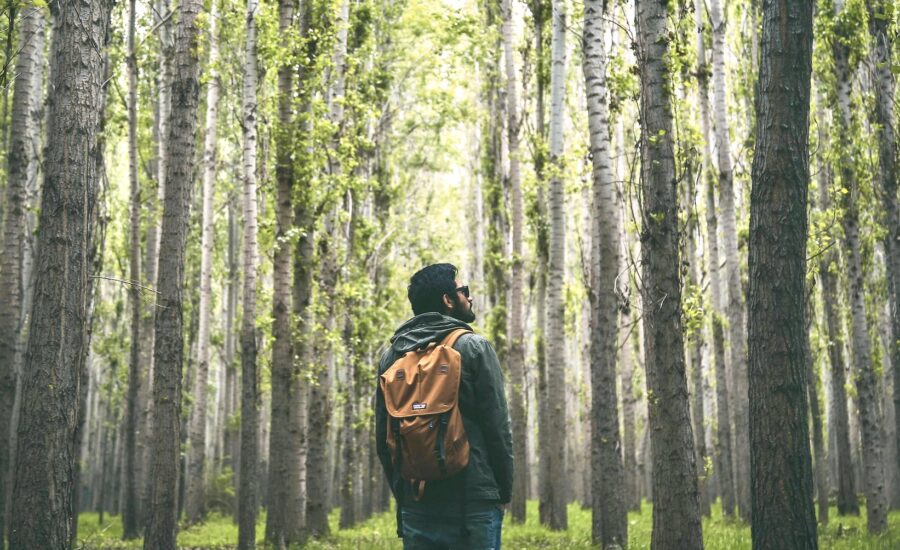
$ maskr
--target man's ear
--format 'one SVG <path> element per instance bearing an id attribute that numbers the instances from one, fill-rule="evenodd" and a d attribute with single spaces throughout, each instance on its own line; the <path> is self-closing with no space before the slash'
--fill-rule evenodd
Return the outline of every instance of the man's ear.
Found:
<path id="1" fill-rule="evenodd" d="M 454 305 L 455 305 L 448 295 L 444 294 L 442 297 L 442 301 L 447 311 L 451 311 L 454 309 Z"/>

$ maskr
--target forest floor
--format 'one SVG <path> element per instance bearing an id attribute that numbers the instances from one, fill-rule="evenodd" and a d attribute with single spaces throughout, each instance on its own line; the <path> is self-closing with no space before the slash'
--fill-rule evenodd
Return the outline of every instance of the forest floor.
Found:
<path id="1" fill-rule="evenodd" d="M 569 530 L 562 532 L 553 532 L 539 525 L 536 502 L 529 502 L 526 524 L 512 524 L 507 517 L 503 530 L 503 546 L 509 550 L 532 549 L 571 549 L 590 548 L 590 512 L 574 504 L 569 507 Z M 836 509 L 832 507 L 829 526 L 819 530 L 819 546 L 824 549 L 843 550 L 887 550 L 900 548 L 900 511 L 890 512 L 888 531 L 880 536 L 867 536 L 865 526 L 865 511 L 858 517 L 838 517 Z M 395 534 L 395 517 L 392 511 L 378 515 L 352 529 L 337 530 L 339 511 L 335 510 L 331 516 L 332 534 L 328 539 L 312 541 L 304 547 L 309 549 L 382 550 L 399 550 L 403 546 Z M 121 542 L 121 516 L 106 516 L 101 526 L 97 513 L 85 513 L 80 516 L 78 550 L 112 550 L 141 548 L 141 540 Z M 235 548 L 237 537 L 237 527 L 228 516 L 214 515 L 206 522 L 181 531 L 178 536 L 179 548 L 195 550 L 222 550 Z M 722 518 L 720 507 L 714 507 L 712 518 L 704 518 L 703 529 L 705 548 L 709 550 L 742 550 L 751 548 L 751 535 L 749 526 Z M 645 501 L 641 511 L 629 513 L 629 549 L 649 549 L 652 526 L 652 507 Z M 257 530 L 260 549 L 265 528 L 264 516 L 262 516 Z"/>

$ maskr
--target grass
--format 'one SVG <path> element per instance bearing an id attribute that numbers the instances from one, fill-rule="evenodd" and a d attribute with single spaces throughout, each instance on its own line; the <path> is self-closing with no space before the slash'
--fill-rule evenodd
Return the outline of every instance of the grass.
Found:
<path id="1" fill-rule="evenodd" d="M 553 532 L 539 525 L 536 502 L 529 502 L 526 523 L 513 525 L 508 518 L 504 521 L 503 536 L 503 547 L 511 550 L 528 549 L 567 549 L 590 548 L 590 512 L 574 504 L 569 507 L 569 530 L 562 532 Z M 890 512 L 888 532 L 878 536 L 866 535 L 865 510 L 859 517 L 838 517 L 836 510 L 832 507 L 829 526 L 819 529 L 819 548 L 837 550 L 887 550 L 900 548 L 900 511 Z M 398 550 L 402 548 L 400 540 L 396 537 L 395 516 L 390 512 L 376 516 L 352 529 L 337 530 L 339 511 L 335 509 L 330 517 L 332 535 L 326 539 L 310 541 L 304 548 L 316 550 Z M 113 550 L 141 548 L 141 540 L 121 541 L 121 517 L 107 515 L 102 526 L 96 513 L 83 513 L 79 519 L 79 548 L 85 550 Z M 237 526 L 227 516 L 211 515 L 206 522 L 181 531 L 178 536 L 179 548 L 219 550 L 235 548 L 237 538 Z M 722 517 L 720 507 L 714 507 L 712 518 L 704 518 L 703 527 L 705 547 L 710 550 L 749 550 L 751 546 L 750 527 L 736 521 Z M 640 512 L 629 512 L 629 549 L 649 549 L 652 526 L 652 507 L 645 501 Z M 257 528 L 258 543 L 261 548 L 266 516 L 262 513 Z"/>

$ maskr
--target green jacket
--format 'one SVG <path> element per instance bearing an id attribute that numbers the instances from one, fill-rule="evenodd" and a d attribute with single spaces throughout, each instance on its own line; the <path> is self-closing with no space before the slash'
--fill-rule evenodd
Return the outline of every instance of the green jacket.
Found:
<path id="1" fill-rule="evenodd" d="M 513 458 L 511 430 L 502 374 L 498 358 L 490 343 L 482 336 L 474 334 L 463 334 L 453 347 L 461 354 L 462 372 L 459 393 L 459 407 L 470 446 L 469 464 L 464 470 L 448 479 L 426 483 L 424 496 L 421 501 L 414 501 L 408 482 L 401 484 L 405 487 L 402 502 L 405 507 L 422 507 L 437 513 L 443 503 L 457 508 L 464 497 L 466 501 L 492 501 L 504 503 L 510 502 L 513 476 Z M 407 351 L 424 347 L 431 342 L 439 342 L 454 329 L 461 328 L 472 330 L 470 326 L 456 319 L 436 313 L 426 313 L 412 318 L 403 324 L 391 339 L 391 346 L 382 355 L 378 371 L 379 376 Z M 388 480 L 393 485 L 395 481 L 395 474 L 386 440 L 388 418 L 380 385 L 376 391 L 375 418 L 377 451 Z"/>

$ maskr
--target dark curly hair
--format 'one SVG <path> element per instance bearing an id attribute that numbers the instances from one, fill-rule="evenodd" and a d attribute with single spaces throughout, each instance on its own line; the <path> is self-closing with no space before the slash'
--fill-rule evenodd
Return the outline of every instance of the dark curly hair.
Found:
<path id="1" fill-rule="evenodd" d="M 442 298 L 446 294 L 454 299 L 456 287 L 455 279 L 458 272 L 457 267 L 449 263 L 431 264 L 418 271 L 411 277 L 408 289 L 408 298 L 415 315 L 431 312 L 444 313 L 444 308 Z"/>

